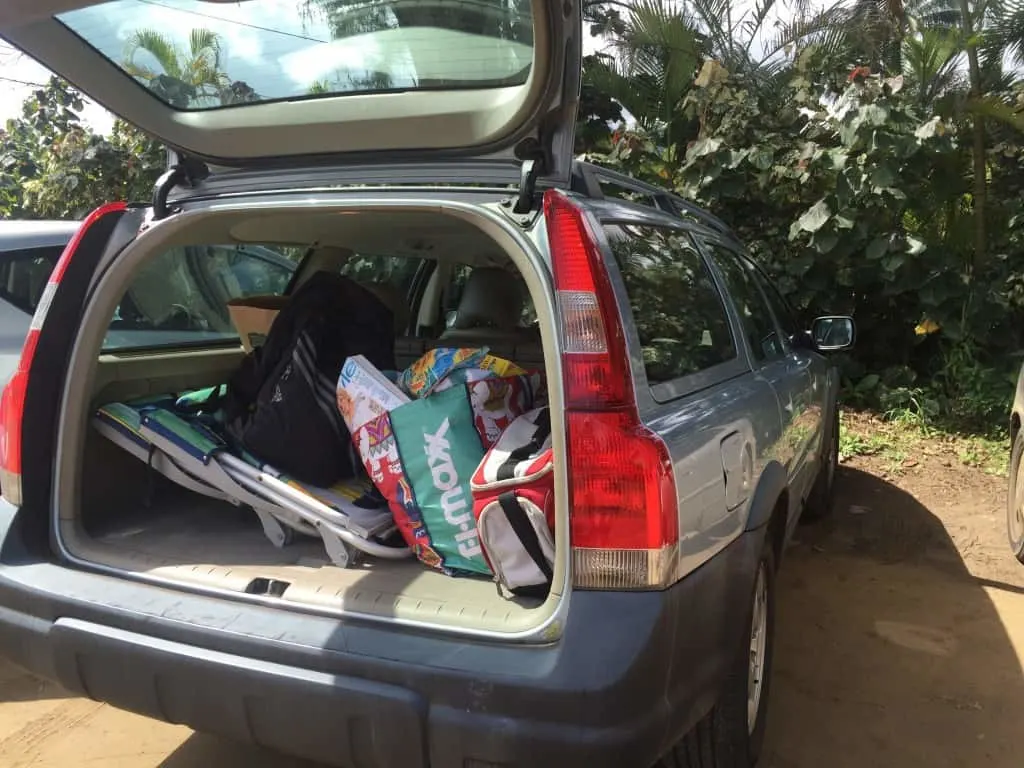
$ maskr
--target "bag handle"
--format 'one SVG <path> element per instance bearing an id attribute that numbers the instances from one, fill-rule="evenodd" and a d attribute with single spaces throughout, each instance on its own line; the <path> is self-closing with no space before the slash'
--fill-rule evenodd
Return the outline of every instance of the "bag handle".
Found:
<path id="1" fill-rule="evenodd" d="M 499 495 L 498 501 L 507 518 L 512 529 L 521 542 L 525 550 L 549 583 L 553 581 L 553 575 L 551 567 L 543 553 L 536 530 L 529 520 L 527 514 L 517 501 L 514 492 L 507 492 Z"/>
<path id="2" fill-rule="evenodd" d="M 497 469 L 495 475 L 497 481 L 512 480 L 515 476 L 515 467 L 522 461 L 538 452 L 551 434 L 550 409 L 544 408 L 537 415 L 537 419 L 535 423 L 536 429 L 530 441 L 512 450 L 506 459 Z"/>

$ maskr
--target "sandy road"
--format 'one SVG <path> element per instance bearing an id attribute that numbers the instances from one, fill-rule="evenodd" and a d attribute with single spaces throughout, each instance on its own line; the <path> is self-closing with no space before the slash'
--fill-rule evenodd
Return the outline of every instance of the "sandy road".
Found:
<path id="1" fill-rule="evenodd" d="M 775 672 L 764 766 L 770 768 L 955 767 L 1024 765 L 1024 572 L 1006 553 L 1001 530 L 1002 481 L 942 469 L 901 478 L 898 487 L 860 470 L 875 469 L 865 465 L 842 472 L 838 513 L 830 524 L 801 530 L 781 575 Z M 101 765 L 105 768 L 287 768 L 311 765 L 128 714 L 85 699 L 68 697 L 56 688 L 0 663 L 0 767 L 9 768 Z"/>

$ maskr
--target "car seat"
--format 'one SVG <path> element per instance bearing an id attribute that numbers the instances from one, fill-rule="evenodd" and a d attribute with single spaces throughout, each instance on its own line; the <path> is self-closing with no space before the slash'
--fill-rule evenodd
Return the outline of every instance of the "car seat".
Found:
<path id="1" fill-rule="evenodd" d="M 522 282 L 506 270 L 496 267 L 478 267 L 471 271 L 466 281 L 452 327 L 444 331 L 437 342 L 437 346 L 488 347 L 493 354 L 509 359 L 527 368 L 543 367 L 543 350 L 537 331 L 521 327 L 521 321 L 527 298 Z"/>

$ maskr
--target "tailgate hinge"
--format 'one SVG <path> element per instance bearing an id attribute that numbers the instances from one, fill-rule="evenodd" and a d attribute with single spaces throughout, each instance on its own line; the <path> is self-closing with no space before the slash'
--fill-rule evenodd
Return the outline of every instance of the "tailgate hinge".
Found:
<path id="1" fill-rule="evenodd" d="M 546 172 L 547 160 L 542 144 L 535 139 L 523 140 L 516 148 L 516 154 L 522 161 L 519 188 L 512 206 L 512 213 L 522 216 L 531 213 L 534 208 L 537 179 Z"/>
<path id="2" fill-rule="evenodd" d="M 167 205 L 168 196 L 172 189 L 183 184 L 191 188 L 209 175 L 209 170 L 205 163 L 190 158 L 184 155 L 177 155 L 177 162 L 160 176 L 154 185 L 152 206 L 153 210 L 152 220 L 157 221 L 177 212 L 178 208 L 172 209 Z"/>
<path id="3" fill-rule="evenodd" d="M 544 163 L 542 158 L 532 158 L 524 161 L 522 165 L 519 189 L 513 208 L 513 213 L 521 215 L 530 213 L 534 206 L 535 190 L 537 178 L 542 173 Z"/>

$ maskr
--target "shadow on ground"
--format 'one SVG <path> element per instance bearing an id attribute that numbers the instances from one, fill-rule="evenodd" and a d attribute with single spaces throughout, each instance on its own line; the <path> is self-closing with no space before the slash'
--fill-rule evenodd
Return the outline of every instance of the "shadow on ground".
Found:
<path id="1" fill-rule="evenodd" d="M 190 737 L 170 755 L 159 764 L 159 768 L 205 768 L 209 766 L 220 768 L 320 768 L 318 764 L 294 758 L 290 758 L 255 746 L 241 745 L 208 735 L 196 733 Z"/>
<path id="2" fill-rule="evenodd" d="M 1024 645 L 1024 602 L 1021 585 L 976 578 L 969 573 L 941 521 L 912 495 L 868 473 L 845 469 L 841 476 L 835 516 L 825 524 L 800 529 L 781 574 L 775 668 L 766 750 L 762 764 L 768 768 L 860 768 L 864 766 L 1019 766 L 1024 764 L 1024 681 L 1020 658 Z"/>
<path id="3" fill-rule="evenodd" d="M 56 684 L 42 680 L 11 664 L 4 659 L 0 659 L 0 705 L 65 698 L 68 694 Z"/>

